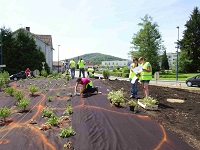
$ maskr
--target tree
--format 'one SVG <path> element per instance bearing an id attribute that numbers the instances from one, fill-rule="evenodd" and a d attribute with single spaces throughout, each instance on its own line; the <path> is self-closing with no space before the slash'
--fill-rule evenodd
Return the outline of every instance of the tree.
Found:
<path id="1" fill-rule="evenodd" d="M 42 66 L 41 62 L 45 62 L 45 57 L 43 52 L 41 52 L 40 48 L 38 48 L 35 42 L 35 41 L 31 35 L 23 29 L 20 29 L 12 33 L 10 29 L 5 29 L 5 26 L 4 28 L 0 30 L 3 31 L 0 33 L 4 35 L 6 34 L 3 39 L 3 61 L 6 66 L 5 70 L 9 72 L 11 74 L 16 73 L 20 71 L 27 69 L 25 68 L 29 68 L 32 70 L 39 69 L 37 70 L 42 70 Z M 50 72 L 50 70 L 49 66 L 45 63 L 45 67 L 48 73 Z"/>
<path id="2" fill-rule="evenodd" d="M 161 70 L 169 70 L 169 66 L 168 59 L 166 54 L 166 50 L 165 50 L 161 58 Z"/>
<path id="3" fill-rule="evenodd" d="M 147 15 L 145 15 L 145 17 L 140 20 L 144 21 L 138 24 L 141 28 L 133 37 L 131 43 L 131 44 L 135 45 L 132 47 L 137 51 L 139 52 L 139 55 L 144 57 L 151 63 L 153 71 L 153 73 L 160 70 L 159 63 L 159 54 L 164 48 L 164 47 L 161 35 L 159 32 L 157 23 L 153 22 L 153 20 L 151 16 Z"/>
<path id="4" fill-rule="evenodd" d="M 198 9 L 198 7 L 195 7 L 191 15 L 189 20 L 186 22 L 185 26 L 186 28 L 183 33 L 183 38 L 180 42 L 180 46 L 181 51 L 179 57 L 179 70 L 180 72 L 193 73 L 200 71 L 200 12 Z"/>

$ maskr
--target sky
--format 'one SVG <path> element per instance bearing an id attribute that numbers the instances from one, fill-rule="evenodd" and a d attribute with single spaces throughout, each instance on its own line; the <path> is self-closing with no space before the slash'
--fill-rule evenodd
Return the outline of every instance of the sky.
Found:
<path id="1" fill-rule="evenodd" d="M 0 0 L 0 27 L 4 27 L 9 28 L 14 31 L 22 27 L 30 27 L 30 31 L 35 34 L 52 35 L 53 47 L 55 49 L 53 53 L 53 60 L 58 61 L 58 50 L 59 52 L 59 60 L 62 60 L 78 56 L 89 53 L 95 53 L 97 52 L 122 58 L 127 59 L 129 58 L 127 53 L 132 50 L 130 43 L 134 34 L 138 32 L 140 28 L 137 23 L 143 22 L 140 20 L 147 14 L 153 18 L 153 22 L 157 22 L 159 31 L 162 36 L 163 43 L 166 48 L 167 53 L 176 52 L 175 43 L 178 38 L 178 31 L 177 26 L 179 26 L 179 39 L 183 37 L 184 26 L 189 19 L 195 6 L 200 9 L 200 0 L 122 0 L 46 0 L 8 0 L 10 1 Z"/>

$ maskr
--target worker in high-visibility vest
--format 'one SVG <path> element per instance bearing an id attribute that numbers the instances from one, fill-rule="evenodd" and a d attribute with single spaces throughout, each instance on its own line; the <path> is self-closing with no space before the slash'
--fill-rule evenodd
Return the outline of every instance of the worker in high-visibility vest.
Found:
<path id="1" fill-rule="evenodd" d="M 79 77 L 81 77 L 81 72 L 82 74 L 85 79 L 85 63 L 82 59 L 81 57 L 78 62 L 79 70 Z"/>
<path id="2" fill-rule="evenodd" d="M 136 77 L 136 73 L 132 70 L 136 67 L 138 67 L 138 59 L 137 58 L 133 58 L 132 62 L 133 60 L 133 62 L 130 66 L 130 71 L 129 75 L 130 83 L 130 97 L 128 98 L 137 98 L 138 94 L 138 88 L 137 87 L 138 83 L 138 79 L 133 83 L 131 82 L 134 77 L 135 75 Z"/>
<path id="3" fill-rule="evenodd" d="M 71 75 L 71 76 L 73 80 L 75 76 L 75 72 L 76 62 L 73 60 L 75 59 L 72 59 L 69 64 Z"/>
<path id="4" fill-rule="evenodd" d="M 89 67 L 88 66 L 87 71 L 88 77 L 93 78 L 94 76 L 94 74 L 95 70 L 93 68 Z"/>
<path id="5" fill-rule="evenodd" d="M 139 61 L 142 66 L 142 70 L 143 70 L 140 74 L 139 81 L 140 79 L 143 91 L 145 97 L 149 96 L 149 83 L 151 79 L 152 81 L 152 67 L 150 63 L 145 61 L 147 60 L 143 57 L 141 57 L 140 56 Z"/>
<path id="6" fill-rule="evenodd" d="M 96 93 L 94 92 L 98 93 L 98 87 L 93 87 L 93 82 L 88 78 L 79 78 L 76 80 L 75 91 L 74 90 L 75 94 L 77 92 L 77 88 L 79 84 L 83 85 L 83 87 L 81 91 L 80 90 L 80 95 L 85 94 L 92 93 Z"/>

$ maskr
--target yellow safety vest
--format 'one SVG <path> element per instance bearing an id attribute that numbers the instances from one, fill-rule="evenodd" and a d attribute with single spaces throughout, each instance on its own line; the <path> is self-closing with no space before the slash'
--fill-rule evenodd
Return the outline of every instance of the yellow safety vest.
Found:
<path id="1" fill-rule="evenodd" d="M 140 80 L 152 80 L 152 67 L 150 72 L 148 72 L 142 71 L 140 74 Z M 146 62 L 143 66 L 142 68 L 145 69 L 149 68 L 148 67 L 149 64 L 151 68 L 151 66 L 149 62 Z"/>
<path id="2" fill-rule="evenodd" d="M 135 76 L 135 72 L 130 69 L 129 78 L 131 79 Z M 130 66 L 130 67 L 134 67 L 135 64 L 133 62 Z"/>
<path id="3" fill-rule="evenodd" d="M 78 61 L 79 68 L 84 68 L 84 61 L 82 60 L 80 61 Z"/>
<path id="4" fill-rule="evenodd" d="M 87 89 L 89 84 L 92 88 L 93 86 L 93 82 L 91 80 L 87 85 L 86 83 L 86 87 Z"/>
<path id="5" fill-rule="evenodd" d="M 76 67 L 76 62 L 72 60 L 70 62 L 70 68 Z"/>

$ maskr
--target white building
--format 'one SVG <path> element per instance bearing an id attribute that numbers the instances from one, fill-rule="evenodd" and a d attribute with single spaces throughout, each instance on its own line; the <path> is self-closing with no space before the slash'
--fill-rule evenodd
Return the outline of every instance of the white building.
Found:
<path id="1" fill-rule="evenodd" d="M 129 61 L 127 60 L 123 61 L 103 61 L 102 63 L 102 67 L 107 67 L 108 66 L 110 68 L 115 67 L 113 66 L 118 67 L 128 66 Z"/>
<path id="2" fill-rule="evenodd" d="M 172 70 L 176 68 L 176 67 L 177 53 L 169 53 L 165 54 L 167 55 L 169 65 L 169 69 Z"/>

